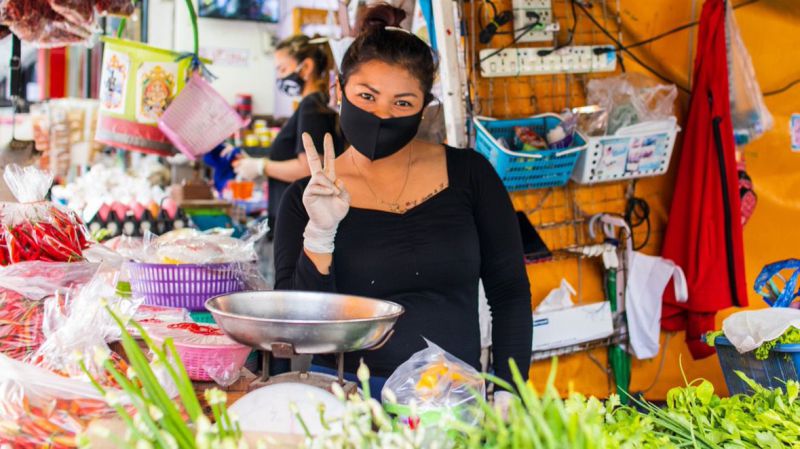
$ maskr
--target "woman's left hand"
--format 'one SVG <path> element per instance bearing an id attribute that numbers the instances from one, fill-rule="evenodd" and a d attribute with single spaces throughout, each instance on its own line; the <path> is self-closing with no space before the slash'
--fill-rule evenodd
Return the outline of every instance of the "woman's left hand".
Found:
<path id="1" fill-rule="evenodd" d="M 253 180 L 260 176 L 266 176 L 265 172 L 266 164 L 266 158 L 261 158 L 243 157 L 233 162 L 234 170 L 238 177 L 244 180 L 249 181 Z"/>

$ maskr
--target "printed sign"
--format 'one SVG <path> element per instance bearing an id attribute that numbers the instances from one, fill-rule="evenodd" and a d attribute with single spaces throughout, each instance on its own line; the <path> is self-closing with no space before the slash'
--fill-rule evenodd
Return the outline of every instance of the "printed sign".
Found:
<path id="1" fill-rule="evenodd" d="M 250 50 L 246 49 L 211 47 L 204 47 L 200 49 L 200 57 L 211 60 L 214 66 L 239 67 L 248 67 L 250 62 Z"/>
<path id="2" fill-rule="evenodd" d="M 128 81 L 130 61 L 127 54 L 118 52 L 111 50 L 106 50 L 102 72 L 99 96 L 101 108 L 106 111 L 121 114 L 125 113 L 127 83 Z"/>
<path id="3" fill-rule="evenodd" d="M 166 63 L 144 62 L 137 72 L 136 118 L 139 123 L 148 124 L 155 124 L 167 108 L 177 92 L 178 63 Z"/>

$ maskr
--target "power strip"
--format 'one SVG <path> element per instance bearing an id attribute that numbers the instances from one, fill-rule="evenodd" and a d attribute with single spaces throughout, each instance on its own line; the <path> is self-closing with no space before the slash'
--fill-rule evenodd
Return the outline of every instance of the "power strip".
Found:
<path id="1" fill-rule="evenodd" d="M 512 7 L 514 19 L 513 24 L 516 36 L 522 33 L 517 42 L 541 42 L 552 41 L 553 37 L 553 32 L 549 27 L 553 22 L 551 0 L 513 0 Z M 537 22 L 537 16 L 542 30 L 540 30 L 538 26 L 536 31 L 531 30 L 523 33 L 519 30 L 524 30 L 530 25 Z"/>
<path id="2" fill-rule="evenodd" d="M 513 48 L 505 49 L 496 54 L 497 49 L 485 49 L 480 51 L 481 64 L 481 76 L 486 77 L 511 77 L 525 75 L 537 75 L 571 73 L 613 72 L 616 68 L 616 52 L 613 47 L 605 46 L 568 46 L 540 57 L 539 52 L 547 52 L 552 51 L 553 47 L 541 47 Z M 601 49 L 606 51 L 594 51 Z"/>

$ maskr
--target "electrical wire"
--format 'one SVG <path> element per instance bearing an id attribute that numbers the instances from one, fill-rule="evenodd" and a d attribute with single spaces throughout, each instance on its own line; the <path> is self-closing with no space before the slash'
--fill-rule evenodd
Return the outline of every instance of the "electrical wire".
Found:
<path id="1" fill-rule="evenodd" d="M 578 22 L 578 18 L 577 13 L 575 7 L 576 0 L 570 0 L 573 19 L 573 23 L 571 28 L 569 32 L 567 41 L 562 44 L 558 45 L 552 49 L 544 50 L 539 50 L 536 54 L 540 57 L 545 57 L 572 44 L 577 27 Z"/>
<path id="2" fill-rule="evenodd" d="M 537 21 L 526 26 L 522 29 L 523 31 L 517 36 L 508 44 L 500 48 L 484 57 L 479 59 L 479 61 L 474 65 L 479 66 L 483 62 L 499 54 L 503 51 L 510 48 L 529 32 L 541 24 L 541 20 L 537 20 Z"/>
<path id="3" fill-rule="evenodd" d="M 772 96 L 780 94 L 785 92 L 789 90 L 793 87 L 799 84 L 800 84 L 800 79 L 796 79 L 785 86 L 779 89 L 771 91 L 765 92 L 761 95 L 766 96 Z"/>
<path id="4" fill-rule="evenodd" d="M 596 27 L 602 32 L 623 51 L 629 55 L 634 61 L 657 77 L 666 82 L 677 86 L 677 88 L 687 93 L 691 93 L 690 90 L 662 74 L 644 62 L 628 49 L 604 27 L 600 24 L 594 16 L 587 10 L 585 6 L 579 3 L 578 6 Z"/>
<path id="5" fill-rule="evenodd" d="M 644 199 L 631 196 L 627 201 L 624 218 L 630 227 L 633 235 L 633 230 L 643 225 L 646 226 L 646 231 L 644 240 L 640 245 L 633 244 L 634 250 L 638 251 L 646 247 L 650 239 L 651 231 L 650 210 L 649 205 Z"/>

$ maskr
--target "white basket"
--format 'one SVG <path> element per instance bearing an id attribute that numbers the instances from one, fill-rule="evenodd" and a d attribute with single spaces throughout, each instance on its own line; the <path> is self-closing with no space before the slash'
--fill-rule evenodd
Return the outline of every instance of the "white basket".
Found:
<path id="1" fill-rule="evenodd" d="M 624 180 L 661 175 L 668 170 L 677 134 L 681 130 L 674 117 L 668 120 L 648 121 L 619 129 L 616 134 L 609 136 L 589 137 L 587 150 L 581 154 L 570 179 L 580 184 L 591 184 Z"/>

